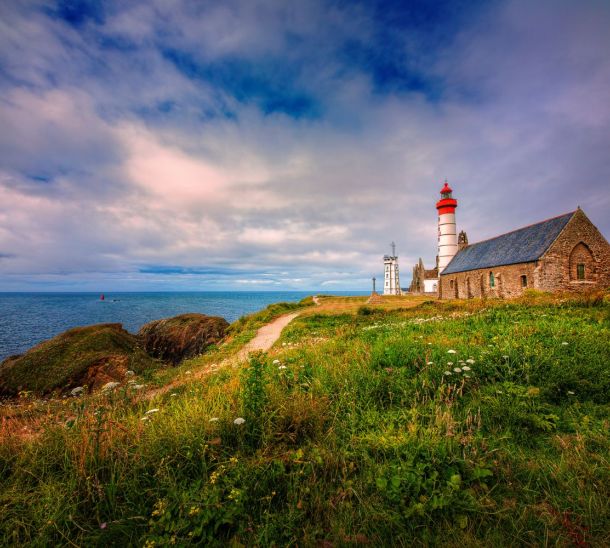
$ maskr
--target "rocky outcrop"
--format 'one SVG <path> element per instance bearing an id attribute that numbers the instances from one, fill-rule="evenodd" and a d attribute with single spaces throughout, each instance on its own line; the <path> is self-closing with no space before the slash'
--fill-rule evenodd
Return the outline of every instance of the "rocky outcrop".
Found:
<path id="1" fill-rule="evenodd" d="M 118 324 L 101 324 L 71 329 L 34 347 L 22 355 L 8 357 L 0 365 L 0 395 L 12 396 L 21 391 L 30 391 L 40 394 L 45 394 L 55 391 L 66 392 L 76 387 L 85 386 L 90 391 L 100 388 L 109 382 L 122 382 L 129 371 L 140 373 L 150 368 L 158 366 L 158 363 L 143 351 L 139 344 L 138 338 L 125 330 Z"/>
<path id="2" fill-rule="evenodd" d="M 170 318 L 154 321 L 144 325 L 138 333 L 143 346 L 151 356 L 176 365 L 185 359 L 199 355 L 204 352 L 207 347 L 218 342 L 224 337 L 229 324 L 224 318 L 208 316 L 196 313 L 189 313 Z"/>

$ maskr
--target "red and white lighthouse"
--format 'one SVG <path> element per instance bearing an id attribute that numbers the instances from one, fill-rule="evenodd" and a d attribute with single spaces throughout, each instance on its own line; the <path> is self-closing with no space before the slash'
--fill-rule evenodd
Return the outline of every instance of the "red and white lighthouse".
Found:
<path id="1" fill-rule="evenodd" d="M 458 201 L 452 198 L 452 191 L 446 180 L 444 186 L 440 191 L 441 199 L 437 202 L 436 207 L 438 211 L 438 271 L 440 275 L 458 251 L 458 240 L 456 228 L 455 211 Z"/>

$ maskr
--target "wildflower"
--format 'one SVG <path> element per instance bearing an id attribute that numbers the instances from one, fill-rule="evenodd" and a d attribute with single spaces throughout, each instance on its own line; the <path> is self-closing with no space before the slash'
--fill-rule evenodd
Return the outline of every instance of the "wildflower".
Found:
<path id="1" fill-rule="evenodd" d="M 466 363 L 470 364 L 474 364 L 475 362 L 475 360 L 471 358 L 470 358 L 466 360 Z"/>
<path id="2" fill-rule="evenodd" d="M 448 367 L 449 366 L 453 366 L 454 364 L 454 362 L 447 362 Z"/>
<path id="3" fill-rule="evenodd" d="M 573 395 L 576 393 L 572 391 L 567 391 L 567 394 L 572 395 Z"/>
<path id="4" fill-rule="evenodd" d="M 140 419 L 141 421 L 145 421 L 149 420 L 149 417 L 147 416 L 145 416 Z"/>
<path id="5" fill-rule="evenodd" d="M 464 378 L 471 378 L 471 376 L 467 374 L 466 375 L 465 373 Z"/>
<path id="6" fill-rule="evenodd" d="M 272 363 L 275 365 L 279 364 L 280 362 L 280 360 L 278 359 L 274 359 Z"/>
<path id="7" fill-rule="evenodd" d="M 189 516 L 193 516 L 199 514 L 200 510 L 200 508 L 194 507 L 195 506 L 191 507 L 188 514 Z"/>
<path id="8" fill-rule="evenodd" d="M 509 359 L 509 357 L 510 356 L 506 355 L 501 356 L 505 359 Z"/>
<path id="9" fill-rule="evenodd" d="M 452 370 L 456 373 L 461 373 L 462 371 L 462 369 L 458 367 L 457 367 Z"/>
<path id="10" fill-rule="evenodd" d="M 287 366 L 283 365 L 281 365 L 277 368 L 280 370 L 287 369 Z"/>
<path id="11" fill-rule="evenodd" d="M 176 397 L 177 395 L 177 393 L 172 393 L 171 392 L 170 397 Z"/>
<path id="12" fill-rule="evenodd" d="M 159 412 L 159 410 L 158 408 L 154 408 L 149 410 L 144 414 L 148 415 L 153 414 Z"/>
<path id="13" fill-rule="evenodd" d="M 107 528 L 107 524 L 108 523 L 104 522 L 100 524 L 100 529 L 105 529 Z"/>
<path id="14" fill-rule="evenodd" d="M 435 363 L 433 361 L 429 361 L 428 360 L 427 365 L 432 365 Z"/>
<path id="15" fill-rule="evenodd" d="M 213 417 L 209 419 L 209 422 L 215 422 L 219 421 L 219 418 L 217 417 Z"/>
<path id="16" fill-rule="evenodd" d="M 470 367 L 465 365 L 465 366 L 462 367 L 462 370 L 465 371 L 470 371 L 471 369 Z"/>
<path id="17" fill-rule="evenodd" d="M 126 376 L 134 376 L 135 374 L 136 373 L 132 370 L 128 370 L 126 373 Z"/>
<path id="18" fill-rule="evenodd" d="M 561 345 L 566 346 L 568 345 L 568 342 L 564 341 L 561 343 Z"/>
<path id="19" fill-rule="evenodd" d="M 192 374 L 192 371 L 190 370 L 188 370 L 184 372 L 186 373 L 184 374 L 188 375 Z"/>
<path id="20" fill-rule="evenodd" d="M 456 354 L 457 352 L 455 350 L 451 349 L 447 351 L 447 353 L 452 354 Z"/>
<path id="21" fill-rule="evenodd" d="M 432 345 L 432 343 L 430 342 L 426 343 L 429 345 Z"/>
<path id="22" fill-rule="evenodd" d="M 451 371 L 444 371 L 444 375 L 448 376 L 452 375 Z"/>
<path id="23" fill-rule="evenodd" d="M 108 391 L 112 390 L 120 385 L 120 383 L 118 382 L 111 381 L 107 383 L 102 387 L 102 391 Z"/>
<path id="24" fill-rule="evenodd" d="M 132 386 L 134 390 L 139 390 L 143 388 L 144 388 L 145 385 L 140 384 L 136 384 Z"/>
<path id="25" fill-rule="evenodd" d="M 244 418 L 240 417 L 238 417 L 233 421 L 235 425 L 241 425 L 245 423 L 246 422 Z"/>
<path id="26" fill-rule="evenodd" d="M 76 396 L 79 395 L 84 391 L 84 387 L 80 386 L 73 389 L 72 388 L 71 394 L 72 396 Z"/>

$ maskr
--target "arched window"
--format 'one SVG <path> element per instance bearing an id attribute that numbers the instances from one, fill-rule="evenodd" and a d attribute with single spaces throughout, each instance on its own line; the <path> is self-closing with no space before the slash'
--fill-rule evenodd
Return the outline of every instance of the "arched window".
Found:
<path id="1" fill-rule="evenodd" d="M 583 242 L 579 242 L 571 251 L 569 259 L 569 263 L 570 279 L 574 281 L 582 281 L 591 280 L 594 278 L 595 266 L 594 259 L 591 251 L 587 245 Z"/>
<path id="2" fill-rule="evenodd" d="M 494 288 L 495 286 L 495 278 L 493 272 L 490 272 L 489 275 L 489 284 L 490 288 Z"/>

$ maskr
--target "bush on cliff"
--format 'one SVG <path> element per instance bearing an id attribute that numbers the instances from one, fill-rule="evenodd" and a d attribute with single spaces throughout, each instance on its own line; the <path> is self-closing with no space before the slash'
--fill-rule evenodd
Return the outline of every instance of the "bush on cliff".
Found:
<path id="1" fill-rule="evenodd" d="M 208 316 L 196 313 L 189 313 L 170 318 L 153 321 L 143 326 L 138 333 L 145 349 L 150 355 L 165 361 L 177 364 L 186 359 L 202 354 L 210 345 L 218 343 L 224 336 L 229 325 L 225 318 Z"/>
<path id="2" fill-rule="evenodd" d="M 22 355 L 8 357 L 0 365 L 0 395 L 11 396 L 23 390 L 43 394 L 58 390 L 66 390 L 74 387 L 87 385 L 90 390 L 98 388 L 110 381 L 121 381 L 129 370 L 138 373 L 155 366 L 156 362 L 139 347 L 137 338 L 123 329 L 121 324 L 101 324 L 71 329 L 34 347 Z"/>

